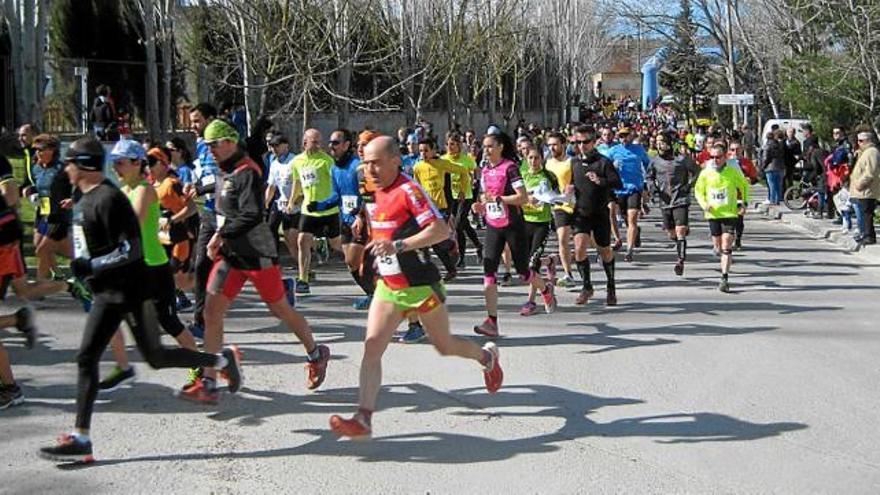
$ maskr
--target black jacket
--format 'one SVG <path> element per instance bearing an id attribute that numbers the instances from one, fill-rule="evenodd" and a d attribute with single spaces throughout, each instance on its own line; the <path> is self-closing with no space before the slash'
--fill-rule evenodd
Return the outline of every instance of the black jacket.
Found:
<path id="1" fill-rule="evenodd" d="M 575 213 L 581 216 L 590 217 L 596 215 L 603 215 L 608 216 L 607 204 L 614 196 L 612 191 L 623 187 L 620 177 L 612 162 L 602 155 L 595 148 L 585 156 L 572 158 L 571 162 L 572 172 L 572 180 L 575 190 Z M 587 177 L 588 172 L 594 172 L 597 176 L 600 183 L 596 184 Z"/>

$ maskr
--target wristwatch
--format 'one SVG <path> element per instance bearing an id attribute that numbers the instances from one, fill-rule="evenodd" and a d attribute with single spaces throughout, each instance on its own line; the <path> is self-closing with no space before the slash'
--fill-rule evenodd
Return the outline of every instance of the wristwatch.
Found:
<path id="1" fill-rule="evenodd" d="M 402 253 L 404 250 L 404 240 L 402 239 L 398 239 L 393 242 L 393 245 L 397 253 Z"/>

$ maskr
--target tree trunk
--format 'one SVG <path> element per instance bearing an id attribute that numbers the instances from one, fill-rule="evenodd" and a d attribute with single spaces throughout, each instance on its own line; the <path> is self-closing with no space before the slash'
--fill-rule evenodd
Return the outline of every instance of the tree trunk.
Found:
<path id="1" fill-rule="evenodd" d="M 43 128 L 43 105 L 45 89 L 46 74 L 44 49 L 46 42 L 46 33 L 48 17 L 49 0 L 38 0 L 37 24 L 36 35 L 34 40 L 36 57 L 35 62 L 36 70 L 35 79 L 36 89 L 34 105 L 35 112 L 32 118 L 39 128 Z"/>
<path id="2" fill-rule="evenodd" d="M 546 58 L 541 62 L 540 81 L 540 95 L 541 117 L 541 125 L 543 126 L 548 124 L 548 97 L 547 99 L 548 85 L 547 62 Z"/>
<path id="3" fill-rule="evenodd" d="M 156 138 L 160 136 L 159 102 L 158 95 L 158 72 L 156 52 L 156 27 L 155 23 L 156 17 L 154 7 L 154 0 L 143 0 L 143 9 L 142 13 L 144 26 L 146 58 L 146 120 L 147 129 L 151 137 Z"/>
<path id="4" fill-rule="evenodd" d="M 337 93 L 345 98 L 337 99 L 337 126 L 340 128 L 347 128 L 350 116 L 350 101 L 347 99 L 350 95 L 352 74 L 353 70 L 351 56 L 351 42 L 348 27 L 348 1 L 341 3 L 337 0 L 333 2 L 335 18 L 337 43 L 339 42 L 337 59 L 342 63 L 336 75 L 336 79 Z"/>
<path id="5" fill-rule="evenodd" d="M 174 130 L 175 126 L 172 120 L 172 109 L 175 103 L 171 101 L 172 72 L 174 59 L 173 50 L 174 37 L 173 20 L 172 11 L 175 4 L 172 0 L 160 0 L 163 2 L 162 11 L 160 22 L 162 26 L 162 43 L 161 47 L 163 68 L 162 89 L 161 134 L 162 142 L 166 139 L 167 131 Z"/>
<path id="6" fill-rule="evenodd" d="M 32 0 L 23 0 L 23 14 L 21 36 L 22 62 L 22 87 L 18 90 L 23 93 L 23 106 L 21 110 L 22 117 L 27 121 L 32 122 L 37 115 L 36 101 L 37 85 L 36 46 L 36 29 L 35 24 L 36 2 Z"/>

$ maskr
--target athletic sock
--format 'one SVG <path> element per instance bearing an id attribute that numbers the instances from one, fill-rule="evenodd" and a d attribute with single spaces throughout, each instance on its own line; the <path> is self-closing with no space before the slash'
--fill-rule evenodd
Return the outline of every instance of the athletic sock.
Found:
<path id="1" fill-rule="evenodd" d="M 721 278 L 722 276 L 722 280 L 728 280 L 728 273 L 722 273 Z"/>
<path id="2" fill-rule="evenodd" d="M 488 319 L 492 321 L 493 324 L 497 324 L 497 315 L 490 315 L 492 314 L 488 315 Z"/>
<path id="3" fill-rule="evenodd" d="M 589 255 L 587 258 L 581 261 L 576 261 L 578 271 L 582 279 L 583 289 L 586 290 L 590 288 L 591 284 L 591 270 L 590 266 Z"/>
<path id="4" fill-rule="evenodd" d="M 307 358 L 309 362 L 313 362 L 319 360 L 321 356 L 319 346 L 316 345 L 313 350 L 309 351 L 307 354 Z"/>
<path id="5" fill-rule="evenodd" d="M 88 434 L 82 434 L 74 431 L 70 433 L 71 436 L 75 438 L 77 442 L 81 443 L 85 443 L 90 442 L 90 435 Z"/>
<path id="6" fill-rule="evenodd" d="M 228 360 L 222 353 L 216 355 L 217 359 L 216 368 L 221 369 L 226 368 L 229 364 Z"/>
<path id="7" fill-rule="evenodd" d="M 679 260 L 684 261 L 686 258 L 687 242 L 686 238 L 676 238 L 676 247 L 677 253 Z"/>
<path id="8" fill-rule="evenodd" d="M 615 261 L 613 258 L 607 262 L 603 260 L 603 268 L 605 272 L 607 280 L 607 286 L 615 286 Z"/>
<path id="9" fill-rule="evenodd" d="M 363 421 L 367 426 L 371 426 L 371 420 L 373 412 L 365 408 L 358 408 L 356 416 L 360 416 L 363 420 Z"/>

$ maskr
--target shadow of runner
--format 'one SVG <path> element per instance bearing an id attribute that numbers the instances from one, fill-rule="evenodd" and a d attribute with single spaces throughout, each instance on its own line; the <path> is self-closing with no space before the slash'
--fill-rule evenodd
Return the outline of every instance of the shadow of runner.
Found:
<path id="1" fill-rule="evenodd" d="M 806 424 L 789 422 L 771 423 L 754 423 L 718 413 L 707 412 L 662 414 L 615 420 L 608 423 L 597 423 L 587 418 L 591 413 L 604 407 L 639 404 L 641 400 L 624 398 L 605 398 L 548 385 L 513 385 L 490 397 L 481 387 L 442 392 L 423 385 L 402 384 L 386 386 L 381 397 L 382 409 L 404 408 L 411 412 L 425 412 L 457 407 L 465 409 L 451 414 L 484 418 L 488 422 L 528 418 L 557 418 L 565 421 L 561 428 L 544 434 L 499 440 L 466 434 L 443 432 L 429 432 L 374 437 L 372 442 L 340 442 L 327 430 L 305 429 L 294 432 L 316 436 L 314 440 L 295 447 L 238 452 L 156 455 L 99 461 L 87 466 L 96 467 L 127 463 L 227 459 L 257 459 L 309 455 L 336 457 L 341 455 L 354 457 L 364 462 L 407 462 L 453 464 L 488 462 L 509 459 L 521 454 L 553 452 L 559 450 L 564 443 L 590 437 L 641 437 L 656 438 L 659 443 L 685 443 L 727 441 L 746 441 L 777 436 L 783 433 L 807 428 Z M 299 404 L 298 410 L 307 405 L 309 409 L 324 411 L 332 407 L 337 413 L 341 402 L 354 409 L 357 389 L 343 389 L 310 396 L 315 404 Z M 61 465 L 60 468 L 84 467 L 80 465 Z M 507 431 L 524 431 L 521 426 Z M 251 409 L 252 415 L 261 413 Z"/>

